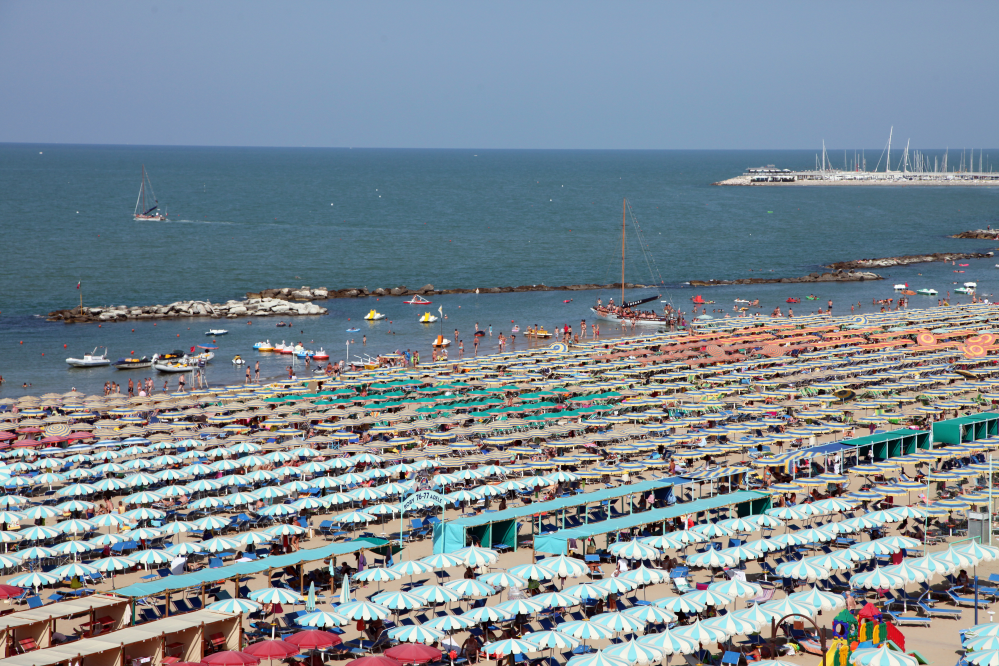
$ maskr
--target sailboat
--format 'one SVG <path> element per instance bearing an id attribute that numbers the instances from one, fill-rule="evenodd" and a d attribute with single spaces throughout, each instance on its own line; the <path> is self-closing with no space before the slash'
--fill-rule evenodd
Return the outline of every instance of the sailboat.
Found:
<path id="1" fill-rule="evenodd" d="M 142 169 L 142 178 L 140 186 L 140 190 L 134 213 L 134 220 L 139 221 L 167 221 L 166 213 L 158 213 L 159 205 L 143 164 Z"/>
<path id="2" fill-rule="evenodd" d="M 624 295 L 625 275 L 626 222 L 627 202 L 625 198 L 622 208 L 621 270 L 621 295 L 620 306 L 614 306 L 613 299 L 606 305 L 597 305 L 590 310 L 600 319 L 623 323 L 632 323 L 643 326 L 659 326 L 668 325 L 669 321 L 667 317 L 657 314 L 653 311 L 644 312 L 636 309 L 640 305 L 660 299 L 660 294 L 632 301 L 625 301 Z"/>

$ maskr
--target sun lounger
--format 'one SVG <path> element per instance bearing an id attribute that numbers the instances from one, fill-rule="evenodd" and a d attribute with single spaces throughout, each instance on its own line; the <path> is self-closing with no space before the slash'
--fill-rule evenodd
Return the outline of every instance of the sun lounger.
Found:
<path id="1" fill-rule="evenodd" d="M 896 625 L 901 626 L 931 626 L 932 622 L 932 618 L 919 616 L 906 615 L 902 615 L 899 613 L 889 611 L 885 611 L 885 615 Z"/>
<path id="2" fill-rule="evenodd" d="M 960 619 L 962 614 L 961 609 L 951 609 L 935 608 L 924 602 L 918 602 L 918 605 L 927 616 L 932 617 L 949 617 L 955 619 Z"/>
<path id="3" fill-rule="evenodd" d="M 976 599 L 972 596 L 961 596 L 953 590 L 948 590 L 947 593 L 948 597 L 958 606 L 976 606 Z M 977 601 L 977 608 L 987 608 L 990 602 L 987 600 L 980 597 Z"/>

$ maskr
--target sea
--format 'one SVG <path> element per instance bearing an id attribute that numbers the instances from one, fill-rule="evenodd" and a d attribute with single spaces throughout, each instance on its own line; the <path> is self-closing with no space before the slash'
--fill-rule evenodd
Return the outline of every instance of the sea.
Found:
<path id="1" fill-rule="evenodd" d="M 152 370 L 70 369 L 64 360 L 104 346 L 112 359 L 215 343 L 219 348 L 207 374 L 211 384 L 238 384 L 244 375 L 233 356 L 260 363 L 263 377 L 286 376 L 290 358 L 254 352 L 255 341 L 302 342 L 306 347 L 357 360 L 390 351 L 416 349 L 427 360 L 435 335 L 458 336 L 470 356 L 475 326 L 487 331 L 478 353 L 495 353 L 499 333 L 538 324 L 549 328 L 592 320 L 591 305 L 616 295 L 614 291 L 564 291 L 434 296 L 430 306 L 405 305 L 399 297 L 327 300 L 328 316 L 290 318 L 288 328 L 276 328 L 274 319 L 193 319 L 71 325 L 45 321 L 48 311 L 79 306 L 150 305 L 193 299 L 223 301 L 271 287 L 469 288 L 618 282 L 621 275 L 622 201 L 629 203 L 625 241 L 627 282 L 659 285 L 630 291 L 628 297 L 660 296 L 689 314 L 695 294 L 708 300 L 711 317 L 735 316 L 736 299 L 760 300 L 765 315 L 789 297 L 801 298 L 795 313 L 814 311 L 833 299 L 835 314 L 871 311 L 873 300 L 894 297 L 893 283 L 935 288 L 942 296 L 967 280 L 978 282 L 979 296 L 999 292 L 997 259 L 922 264 L 881 271 L 884 281 L 691 288 L 688 280 L 802 276 L 835 261 L 943 251 L 990 252 L 997 242 L 947 238 L 958 231 L 999 226 L 999 187 L 719 187 L 711 184 L 766 163 L 793 169 L 813 167 L 815 151 L 627 151 L 308 149 L 0 144 L 0 398 L 70 391 L 100 392 L 105 382 L 150 377 Z M 169 222 L 137 222 L 132 219 L 143 166 Z M 447 318 L 436 324 L 418 324 L 418 316 L 441 308 Z M 936 307 L 937 298 L 912 297 L 910 307 Z M 372 308 L 387 316 L 379 322 L 362 321 Z M 605 321 L 603 336 L 622 333 Z M 228 335 L 206 336 L 206 330 L 222 327 Z M 529 345 L 518 334 L 517 349 Z"/>

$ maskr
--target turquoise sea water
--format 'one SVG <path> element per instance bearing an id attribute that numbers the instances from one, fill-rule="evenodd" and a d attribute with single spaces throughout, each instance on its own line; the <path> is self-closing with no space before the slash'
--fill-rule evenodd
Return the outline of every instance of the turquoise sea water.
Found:
<path id="1" fill-rule="evenodd" d="M 993 249 L 995 242 L 946 239 L 953 232 L 999 225 L 999 188 L 719 188 L 710 184 L 762 163 L 802 169 L 814 164 L 811 151 L 532 151 L 291 149 L 0 145 L 0 372 L 7 381 L 0 394 L 17 395 L 24 380 L 33 383 L 32 392 L 97 389 L 107 378 L 125 376 L 110 369 L 70 371 L 62 359 L 107 344 L 112 356 L 151 353 L 205 342 L 204 330 L 221 326 L 230 329 L 212 371 L 220 382 L 237 378 L 228 360 L 262 338 L 313 341 L 342 359 L 346 340 L 368 333 L 368 353 L 411 347 L 429 357 L 429 341 L 440 328 L 415 323 L 421 311 L 396 299 L 327 301 L 331 316 L 298 320 L 294 332 L 273 328 L 273 321 L 200 320 L 76 326 L 48 323 L 36 315 L 78 304 L 77 282 L 82 280 L 85 305 L 144 305 L 192 298 L 224 300 L 268 287 L 418 287 L 431 282 L 436 288 L 610 282 L 619 279 L 621 200 L 627 196 L 670 298 L 682 306 L 695 292 L 682 284 L 690 279 L 804 275 L 831 261 L 936 251 Z M 977 280 L 981 293 L 991 293 L 999 276 L 993 261 L 982 260 L 964 269 L 936 264 L 892 270 L 889 281 L 814 286 L 774 285 L 699 290 L 731 311 L 733 298 L 761 298 L 767 312 L 788 296 L 814 294 L 839 304 L 887 297 L 895 280 L 945 291 L 954 282 Z M 474 322 L 508 332 L 510 322 L 554 326 L 586 319 L 597 292 L 545 293 L 435 297 L 449 315 L 444 332 L 458 328 L 469 352 Z M 131 219 L 143 163 L 171 221 L 139 224 Z M 629 281 L 650 282 L 652 278 L 629 225 Z M 352 335 L 344 331 L 374 306 L 390 318 Z M 288 364 L 287 358 L 264 360 L 263 372 L 277 375 Z"/>

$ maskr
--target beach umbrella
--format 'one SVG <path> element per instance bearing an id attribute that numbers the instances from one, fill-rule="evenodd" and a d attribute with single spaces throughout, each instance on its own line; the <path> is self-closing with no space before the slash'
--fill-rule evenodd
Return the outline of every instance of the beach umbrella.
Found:
<path id="1" fill-rule="evenodd" d="M 286 588 L 277 588 L 270 587 L 252 591 L 247 595 L 251 600 L 266 604 L 299 604 L 304 603 L 304 599 L 301 594 Z"/>
<path id="2" fill-rule="evenodd" d="M 708 538 L 714 538 L 728 536 L 735 532 L 720 523 L 705 523 L 707 524 L 697 525 L 689 529 Z"/>
<path id="3" fill-rule="evenodd" d="M 79 541 L 72 540 L 60 543 L 53 547 L 53 549 L 56 553 L 66 555 L 73 555 L 75 560 L 75 556 L 78 555 L 95 550 L 94 546 L 88 542 L 84 541 Z"/>
<path id="4" fill-rule="evenodd" d="M 572 658 L 567 662 L 566 666 L 635 666 L 624 659 L 605 654 L 600 650 L 591 653 L 578 656 Z"/>
<path id="5" fill-rule="evenodd" d="M 200 663 L 212 666 L 255 666 L 260 663 L 260 658 L 253 655 L 242 652 L 234 651 L 223 651 L 204 656 Z"/>
<path id="6" fill-rule="evenodd" d="M 536 652 L 544 649 L 531 642 L 525 640 L 510 638 L 486 643 L 479 650 L 487 655 L 496 657 L 514 654 L 525 654 L 531 652 Z"/>
<path id="7" fill-rule="evenodd" d="M 536 564 L 524 564 L 512 567 L 507 571 L 511 574 L 517 576 L 528 581 L 532 579 L 540 581 L 543 580 L 551 580 L 555 578 L 557 574 L 550 568 Z"/>
<path id="8" fill-rule="evenodd" d="M 35 520 L 40 519 L 45 519 L 57 516 L 62 515 L 61 511 L 49 506 L 40 505 L 31 507 L 19 512 L 26 518 Z M 115 514 L 107 514 L 110 515 L 117 515 Z"/>
<path id="9" fill-rule="evenodd" d="M 965 661 L 976 666 L 999 666 L 999 650 L 994 648 L 967 652 L 964 657 Z M 909 661 L 905 666 L 909 666 Z"/>
<path id="10" fill-rule="evenodd" d="M 532 600 L 543 605 L 543 607 L 552 608 L 566 608 L 574 606 L 580 603 L 579 600 L 562 592 L 553 592 L 534 596 Z"/>
<path id="11" fill-rule="evenodd" d="M 336 634 L 327 631 L 311 630 L 307 630 L 293 634 L 284 640 L 286 642 L 296 646 L 301 650 L 323 650 L 338 645 L 342 642 L 341 638 Z"/>
<path id="12" fill-rule="evenodd" d="M 448 553 L 439 553 L 426 557 L 422 558 L 418 560 L 432 568 L 428 570 L 442 569 L 463 564 L 463 559 L 452 554 Z"/>
<path id="13" fill-rule="evenodd" d="M 750 622 L 754 624 L 758 629 L 771 621 L 771 616 L 760 609 L 758 603 L 741 610 L 732 612 L 731 615 Z"/>
<path id="14" fill-rule="evenodd" d="M 544 631 L 532 632 L 523 636 L 523 640 L 530 642 L 541 649 L 549 649 L 561 651 L 570 650 L 580 645 L 580 640 L 561 632 L 560 631 Z"/>
<path id="15" fill-rule="evenodd" d="M 917 666 L 917 659 L 902 652 L 890 649 L 888 643 L 884 643 L 880 648 L 870 649 L 859 649 L 852 653 L 849 659 L 850 663 L 859 666 Z"/>
<path id="16" fill-rule="evenodd" d="M 668 572 L 659 569 L 649 568 L 643 564 L 637 568 L 632 569 L 618 576 L 617 578 L 633 582 L 642 585 L 646 585 L 657 584 L 668 580 L 669 576 Z"/>
<path id="17" fill-rule="evenodd" d="M 582 601 L 600 599 L 605 599 L 610 594 L 607 589 L 597 586 L 599 585 L 588 583 L 576 585 L 564 589 L 563 593 L 571 597 L 573 597 Z"/>
<path id="18" fill-rule="evenodd" d="M 38 541 L 53 538 L 59 535 L 59 531 L 50 527 L 34 525 L 20 531 L 20 533 L 23 540 L 32 541 Z M 5 519 L 5 517 L 0 517 L 3 522 L 10 523 L 15 521 Z"/>
<path id="19" fill-rule="evenodd" d="M 726 595 L 710 589 L 694 590 L 686 593 L 682 596 L 687 599 L 703 606 L 713 606 L 718 607 L 727 605 L 733 601 L 732 597 Z"/>
<path id="20" fill-rule="evenodd" d="M 966 652 L 989 650 L 999 650 L 999 636 L 972 636 L 965 633 L 966 637 L 963 642 L 962 645 Z"/>
<path id="21" fill-rule="evenodd" d="M 366 601 L 358 600 L 342 604 L 336 608 L 336 614 L 341 615 L 351 621 L 362 620 L 367 622 L 378 619 L 382 620 L 388 617 L 392 613 L 389 609 L 378 604 L 373 603 Z"/>
<path id="22" fill-rule="evenodd" d="M 527 587 L 528 581 L 518 576 L 509 573 L 505 571 L 499 571 L 490 573 L 479 575 L 478 580 L 488 585 L 498 588 L 504 588 L 521 589 Z"/>
<path id="23" fill-rule="evenodd" d="M 422 626 L 444 632 L 450 632 L 464 630 L 474 625 L 470 620 L 459 616 L 447 614 L 439 617 L 436 617 L 422 624 Z"/>
<path id="24" fill-rule="evenodd" d="M 496 589 L 479 580 L 471 579 L 459 579 L 445 583 L 444 587 L 464 597 L 485 596 L 490 596 L 497 593 Z"/>
<path id="25" fill-rule="evenodd" d="M 11 578 L 7 583 L 12 586 L 23 588 L 35 588 L 36 590 L 40 587 L 58 582 L 59 578 L 51 573 L 40 572 L 36 571 Z"/>
<path id="26" fill-rule="evenodd" d="M 367 582 L 379 582 L 377 583 L 387 582 L 401 578 L 402 574 L 394 570 L 381 567 L 373 567 L 351 574 L 351 579 Z"/>
<path id="27" fill-rule="evenodd" d="M 461 595 L 445 587 L 438 585 L 424 585 L 412 589 L 410 593 L 422 599 L 427 603 L 435 604 L 444 603 L 449 603 L 457 601 L 461 598 Z"/>
<path id="28" fill-rule="evenodd" d="M 623 594 L 631 591 L 635 589 L 640 585 L 637 582 L 623 578 L 619 576 L 613 576 L 597 581 L 595 585 L 602 588 L 611 594 Z"/>
<path id="29" fill-rule="evenodd" d="M 650 646 L 659 650 L 666 656 L 677 654 L 689 654 L 694 652 L 698 649 L 699 643 L 684 636 L 678 635 L 675 630 L 671 630 L 667 627 L 664 631 L 657 633 L 649 634 L 639 638 L 638 643 Z"/>
<path id="30" fill-rule="evenodd" d="M 474 546 L 463 548 L 456 551 L 453 554 L 461 559 L 463 563 L 471 567 L 486 566 L 493 564 L 498 560 L 499 554 L 494 550 Z"/>
<path id="31" fill-rule="evenodd" d="M 985 636 L 999 636 L 999 623 L 991 623 L 976 624 L 966 630 L 966 636 L 974 636 L 978 637 Z"/>
<path id="32" fill-rule="evenodd" d="M 730 597 L 752 597 L 757 595 L 762 591 L 762 587 L 754 583 L 747 582 L 738 578 L 712 583 L 708 585 L 708 590 Z"/>
<path id="33" fill-rule="evenodd" d="M 386 649 L 383 654 L 399 661 L 404 664 L 421 664 L 429 662 L 435 662 L 441 659 L 442 653 L 441 651 L 433 647 L 417 643 L 406 643 Z"/>
<path id="34" fill-rule="evenodd" d="M 48 573 L 62 580 L 77 577 L 82 578 L 86 576 L 95 575 L 97 570 L 89 566 L 76 562 L 56 568 Z"/>
<path id="35" fill-rule="evenodd" d="M 174 557 L 184 556 L 203 552 L 200 544 L 193 542 L 182 542 L 175 545 L 167 547 L 165 551 Z"/>
<path id="36" fill-rule="evenodd" d="M 808 512 L 800 507 L 803 505 L 779 507 L 766 510 L 766 515 L 782 520 L 801 520 L 808 517 Z"/>
<path id="37" fill-rule="evenodd" d="M 590 621 L 613 631 L 616 633 L 644 632 L 645 623 L 637 618 L 626 615 L 620 612 L 605 612 L 591 617 Z"/>
<path id="38" fill-rule="evenodd" d="M 470 621 L 476 624 L 485 623 L 492 623 L 511 619 L 516 615 L 507 611 L 491 606 L 482 606 L 484 607 L 474 608 L 461 614 L 462 618 Z"/>
<path id="39" fill-rule="evenodd" d="M 632 666 L 648 666 L 651 664 L 658 663 L 664 658 L 664 653 L 659 649 L 646 644 L 639 643 L 633 639 L 624 643 L 614 644 L 604 649 L 604 654 L 622 659 Z"/>
<path id="40" fill-rule="evenodd" d="M 779 565 L 776 569 L 777 574 L 782 577 L 790 578 L 810 582 L 827 579 L 830 575 L 830 571 L 805 560 L 794 561 Z"/>
<path id="41" fill-rule="evenodd" d="M 172 555 L 163 550 L 157 549 L 148 549 L 133 553 L 130 558 L 141 564 L 150 565 L 165 564 L 170 563 L 173 559 Z"/>
<path id="42" fill-rule="evenodd" d="M 706 606 L 686 597 L 666 597 L 658 599 L 652 602 L 656 606 L 672 612 L 674 614 L 683 613 L 687 615 L 700 612 L 704 610 Z"/>
<path id="43" fill-rule="evenodd" d="M 628 541 L 612 544 L 609 550 L 612 554 L 632 560 L 650 560 L 659 556 L 659 551 L 652 547 L 637 541 Z"/>
<path id="44" fill-rule="evenodd" d="M 262 659 L 267 659 L 271 661 L 275 659 L 283 659 L 295 655 L 300 651 L 298 646 L 286 642 L 282 640 L 275 640 L 263 640 L 249 645 L 244 649 L 244 653 Z"/>
<path id="45" fill-rule="evenodd" d="M 409 610 L 425 606 L 427 602 L 423 598 L 411 593 L 399 591 L 386 591 L 372 596 L 371 601 L 379 605 L 396 611 L 403 610 Z"/>
<path id="46" fill-rule="evenodd" d="M 787 597 L 791 600 L 812 606 L 819 611 L 832 611 L 845 605 L 845 601 L 842 595 L 834 594 L 823 591 L 813 586 L 811 590 L 793 593 Z"/>
<path id="47" fill-rule="evenodd" d="M 440 640 L 444 637 L 444 632 L 436 629 L 430 628 L 425 625 L 402 625 L 388 630 L 388 636 L 393 639 L 402 643 L 422 643 L 430 645 Z"/>
<path id="48" fill-rule="evenodd" d="M 971 541 L 954 547 L 955 550 L 976 560 L 976 563 L 985 562 L 991 562 L 999 557 L 999 549 L 994 547 L 980 544 L 975 541 Z"/>
<path id="49" fill-rule="evenodd" d="M 227 599 L 210 604 L 204 609 L 231 614 L 246 614 L 258 611 L 262 606 L 261 604 L 247 599 Z"/>
<path id="50" fill-rule="evenodd" d="M 751 621 L 737 617 L 730 613 L 722 616 L 718 616 L 704 621 L 703 623 L 704 627 L 721 631 L 728 637 L 738 635 L 755 633 L 758 629 L 758 625 Z"/>
<path id="51" fill-rule="evenodd" d="M 236 540 L 223 537 L 216 537 L 200 543 L 204 552 L 219 553 L 240 550 L 240 545 Z M 265 602 L 268 603 L 281 603 L 279 602 Z"/>
<path id="52" fill-rule="evenodd" d="M 930 558 L 947 566 L 949 571 L 956 571 L 963 567 L 971 567 L 975 566 L 976 562 L 974 558 L 952 547 L 947 550 L 931 554 Z"/>
<path id="53" fill-rule="evenodd" d="M 688 638 L 699 643 L 719 642 L 724 640 L 728 637 L 724 631 L 707 625 L 698 619 L 692 624 L 674 628 L 673 633 L 681 637 Z"/>
<path id="54" fill-rule="evenodd" d="M 131 520 L 161 520 L 166 516 L 165 512 L 155 509 L 147 507 L 139 507 L 139 508 L 125 512 L 123 516 Z"/>
<path id="55" fill-rule="evenodd" d="M 760 610 L 765 613 L 771 618 L 779 619 L 791 614 L 796 614 L 803 615 L 810 618 L 814 617 L 817 612 L 811 605 L 803 604 L 787 598 L 780 600 L 767 602 L 763 604 L 759 605 Z"/>
<path id="56" fill-rule="evenodd" d="M 52 548 L 34 546 L 18 552 L 24 560 L 37 560 L 54 557 L 58 552 Z"/>
<path id="57" fill-rule="evenodd" d="M 350 620 L 339 613 L 322 610 L 318 610 L 296 618 L 295 622 L 300 626 L 312 626 L 317 627 L 338 626 L 345 626 L 350 624 Z"/>
<path id="58" fill-rule="evenodd" d="M 546 569 L 550 570 L 557 576 L 561 578 L 578 577 L 588 573 L 589 569 L 588 565 L 583 561 L 575 558 L 571 558 L 563 555 L 557 557 L 541 559 L 537 564 Z M 527 578 L 523 573 L 512 570 L 515 574 Z"/>
<path id="59" fill-rule="evenodd" d="M 609 639 L 613 637 L 615 632 L 607 628 L 589 621 L 572 621 L 562 623 L 556 626 L 557 631 L 581 640 L 592 640 Z"/>

